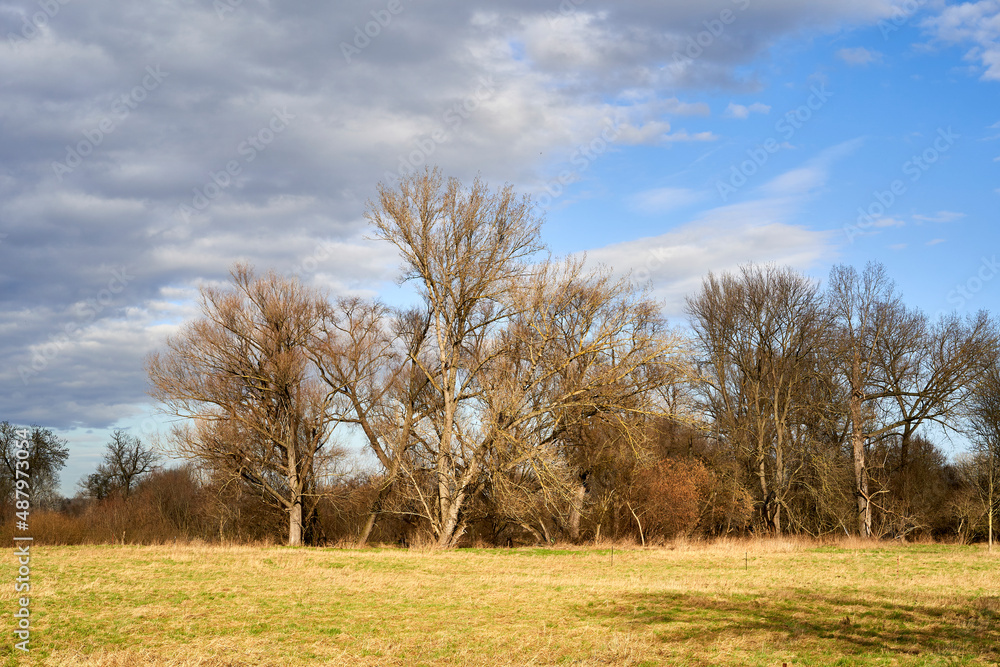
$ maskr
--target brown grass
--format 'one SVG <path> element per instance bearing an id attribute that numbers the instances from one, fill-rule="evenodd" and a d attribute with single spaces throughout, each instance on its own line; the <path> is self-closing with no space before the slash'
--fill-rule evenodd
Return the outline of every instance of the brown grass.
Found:
<path id="1" fill-rule="evenodd" d="M 1000 558 L 976 546 L 878 544 L 845 541 L 826 545 L 799 539 L 675 542 L 659 548 L 613 548 L 608 545 L 592 548 L 434 551 L 387 549 L 351 550 L 196 545 L 39 547 L 32 561 L 33 650 L 27 658 L 16 656 L 10 640 L 0 650 L 7 664 L 74 665 L 482 665 L 836 664 L 853 665 L 997 664 L 1000 660 Z M 13 585 L 2 585 L 3 615 L 10 620 L 14 601 Z M 3 575 L 12 583 L 15 569 L 8 557 Z"/>

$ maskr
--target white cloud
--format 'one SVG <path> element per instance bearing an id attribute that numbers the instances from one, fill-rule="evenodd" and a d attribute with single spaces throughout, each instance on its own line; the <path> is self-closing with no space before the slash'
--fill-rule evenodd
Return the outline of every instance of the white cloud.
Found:
<path id="1" fill-rule="evenodd" d="M 929 241 L 927 241 L 925 245 L 929 246 L 933 246 L 945 242 L 945 239 L 940 238 L 936 238 Z"/>
<path id="2" fill-rule="evenodd" d="M 774 44 L 803 30 L 837 30 L 847 23 L 871 23 L 891 14 L 890 0 L 756 0 L 696 59 L 673 68 L 674 56 L 701 32 L 706 17 L 734 7 L 732 0 L 593 3 L 550 21 L 557 6 L 502 0 L 465 4 L 435 0 L 411 4 L 348 62 L 340 44 L 354 40 L 356 27 L 371 21 L 372 7 L 360 4 L 241 2 L 221 21 L 211 3 L 151 3 L 133 12 L 107 0 L 66 3 L 39 36 L 16 45 L 1 44 L 0 210 L 4 257 L 0 264 L 0 321 L 18 324 L 0 338 L 0 391 L 9 419 L 55 426 L 78 422 L 104 427 L 144 400 L 140 357 L 165 326 L 190 315 L 189 300 L 198 283 L 224 280 L 233 260 L 246 257 L 259 267 L 291 272 L 327 243 L 334 249 L 307 278 L 333 291 L 355 293 L 378 291 L 399 264 L 392 252 L 364 241 L 363 207 L 377 184 L 408 161 L 439 164 L 449 174 L 467 180 L 475 174 L 531 192 L 548 179 L 548 166 L 600 135 L 609 122 L 621 124 L 621 144 L 659 145 L 719 138 L 701 127 L 681 128 L 673 116 L 708 116 L 710 94 L 745 95 L 756 85 L 752 66 Z M 75 341 L 26 387 L 11 372 L 73 317 L 76 307 L 105 288 L 109 268 L 125 265 L 136 277 Z M 112 113 L 115 100 L 141 83 L 145 66 L 159 66 L 170 75 L 108 133 L 73 172 L 57 179 L 51 166 Z M 189 221 L 177 216 L 179 204 L 191 203 L 195 188 L 204 191 L 232 160 L 241 171 Z M 275 108 L 286 108 L 295 119 L 249 162 L 239 148 L 265 128 Z M 39 9 L 31 0 L 11 0 L 0 13 L 4 36 Z M 648 195 L 647 206 L 669 206 L 670 199 Z M 748 114 L 768 112 L 759 102 L 746 107 Z"/>
<path id="3" fill-rule="evenodd" d="M 830 169 L 835 161 L 856 151 L 863 144 L 863 139 L 856 138 L 826 149 L 799 167 L 790 170 L 778 176 L 761 186 L 761 191 L 772 196 L 805 195 L 826 183 L 828 179 Z"/>
<path id="4" fill-rule="evenodd" d="M 685 130 L 681 130 L 671 134 L 665 135 L 661 138 L 666 142 L 689 142 L 694 141 L 699 142 L 716 141 L 719 137 L 715 133 L 708 131 L 697 132 L 692 134 Z"/>
<path id="5" fill-rule="evenodd" d="M 936 215 L 930 216 L 916 214 L 912 216 L 914 219 L 923 222 L 947 223 L 956 221 L 966 217 L 965 213 L 949 211 L 939 211 Z"/>
<path id="6" fill-rule="evenodd" d="M 888 217 L 875 218 L 874 227 L 878 228 L 897 227 L 905 226 L 905 221 L 896 218 Z"/>
<path id="7" fill-rule="evenodd" d="M 954 44 L 973 44 L 964 56 L 967 60 L 979 63 L 982 68 L 981 79 L 991 81 L 1000 81 L 1000 0 L 981 0 L 977 2 L 967 2 L 945 7 L 939 16 L 926 19 L 922 25 L 933 33 L 939 40 Z"/>
<path id="8" fill-rule="evenodd" d="M 685 207 L 704 199 L 704 194 L 689 189 L 664 187 L 640 192 L 630 197 L 628 202 L 631 209 L 648 214 L 662 213 L 679 208 Z"/>
<path id="9" fill-rule="evenodd" d="M 679 101 L 677 97 L 673 97 L 651 105 L 652 110 L 668 114 L 706 116 L 710 115 L 710 108 L 708 104 L 703 102 L 691 103 Z"/>
<path id="10" fill-rule="evenodd" d="M 747 202 L 709 209 L 690 222 L 658 236 L 615 244 L 587 251 L 588 262 L 610 266 L 621 273 L 631 272 L 638 281 L 651 280 L 656 295 L 665 300 L 667 314 L 672 318 L 683 317 L 684 298 L 696 292 L 704 275 L 710 271 L 730 271 L 747 262 L 774 262 L 806 270 L 835 255 L 839 232 L 811 230 L 794 222 L 801 207 L 828 179 L 834 161 L 851 153 L 860 145 L 860 140 L 852 140 L 828 148 L 799 168 L 782 175 L 760 190 L 764 196 Z M 664 196 L 692 196 L 689 192 L 666 189 Z"/>
<path id="11" fill-rule="evenodd" d="M 772 262 L 789 265 L 804 270 L 833 255 L 832 233 L 812 230 L 781 220 L 787 218 L 791 207 L 788 201 L 762 200 L 755 202 L 724 207 L 707 212 L 700 218 L 677 229 L 661 235 L 612 245 L 588 251 L 588 261 L 613 267 L 620 272 L 632 271 L 634 278 L 640 281 L 650 279 L 657 297 L 665 299 L 665 310 L 670 318 L 683 317 L 684 298 L 696 292 L 706 272 L 734 270 L 746 262 Z"/>
<path id="12" fill-rule="evenodd" d="M 748 106 L 743 105 L 730 102 L 723 113 L 723 117 L 741 119 L 747 119 L 751 113 L 757 113 L 766 114 L 770 112 L 771 106 L 760 103 L 754 103 Z"/>
<path id="13" fill-rule="evenodd" d="M 856 47 L 854 48 L 842 48 L 836 52 L 836 56 L 849 65 L 854 66 L 864 66 L 882 61 L 883 55 L 880 51 L 870 50 L 864 47 Z"/>

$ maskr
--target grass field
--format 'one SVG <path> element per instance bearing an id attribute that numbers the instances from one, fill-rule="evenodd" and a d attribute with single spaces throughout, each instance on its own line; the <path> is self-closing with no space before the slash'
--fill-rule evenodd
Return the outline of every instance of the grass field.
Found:
<path id="1" fill-rule="evenodd" d="M 26 658 L 14 649 L 9 631 L 1 653 L 6 664 L 79 665 L 510 665 L 565 664 L 589 665 L 730 664 L 771 665 L 865 665 L 1000 664 L 1000 557 L 987 555 L 984 548 L 941 545 L 823 545 L 778 540 L 620 550 L 607 548 L 428 551 L 384 549 L 355 550 L 193 546 L 124 546 L 38 547 L 32 558 L 32 650 Z M 9 626 L 15 605 L 13 556 L 8 555 L 3 566 L 3 614 Z"/>

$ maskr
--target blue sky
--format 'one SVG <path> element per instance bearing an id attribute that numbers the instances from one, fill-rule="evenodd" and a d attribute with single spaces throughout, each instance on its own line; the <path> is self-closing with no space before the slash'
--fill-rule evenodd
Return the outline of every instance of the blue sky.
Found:
<path id="1" fill-rule="evenodd" d="M 0 3 L 0 267 L 0 419 L 53 427 L 70 441 L 71 457 L 62 479 L 66 494 L 93 468 L 110 429 L 122 425 L 150 438 L 163 427 L 146 395 L 142 359 L 196 311 L 198 285 L 225 280 L 229 266 L 238 259 L 292 273 L 331 292 L 406 299 L 392 282 L 398 262 L 390 249 L 365 239 L 364 203 L 400 164 L 437 164 L 449 175 L 509 183 L 534 196 L 547 216 L 543 237 L 556 254 L 578 253 L 649 282 L 672 321 L 684 323 L 683 302 L 708 271 L 729 271 L 748 261 L 783 263 L 822 280 L 835 263 L 884 262 L 908 302 L 932 314 L 1000 307 L 996 223 L 1000 186 L 1000 1 L 957 3 L 881 0 L 714 0 L 702 3 L 491 0 L 477 3 L 354 0 L 326 8 L 243 0 L 165 0 L 130 9 L 108 2 L 52 4 L 17 0 Z"/>

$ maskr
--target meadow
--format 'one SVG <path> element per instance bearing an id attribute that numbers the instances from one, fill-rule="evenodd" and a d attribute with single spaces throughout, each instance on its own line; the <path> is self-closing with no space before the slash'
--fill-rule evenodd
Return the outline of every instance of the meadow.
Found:
<path id="1" fill-rule="evenodd" d="M 365 550 L 201 545 L 131 546 L 38 546 L 32 557 L 32 648 L 27 657 L 15 650 L 8 631 L 0 652 L 4 663 L 60 666 L 399 665 L 994 665 L 1000 663 L 1000 556 L 978 545 L 830 543 L 778 539 L 706 543 L 680 542 L 655 548 L 602 547 L 432 550 L 375 548 Z M 14 609 L 15 558 L 8 555 L 3 564 L 2 612 L 9 625 Z"/>

